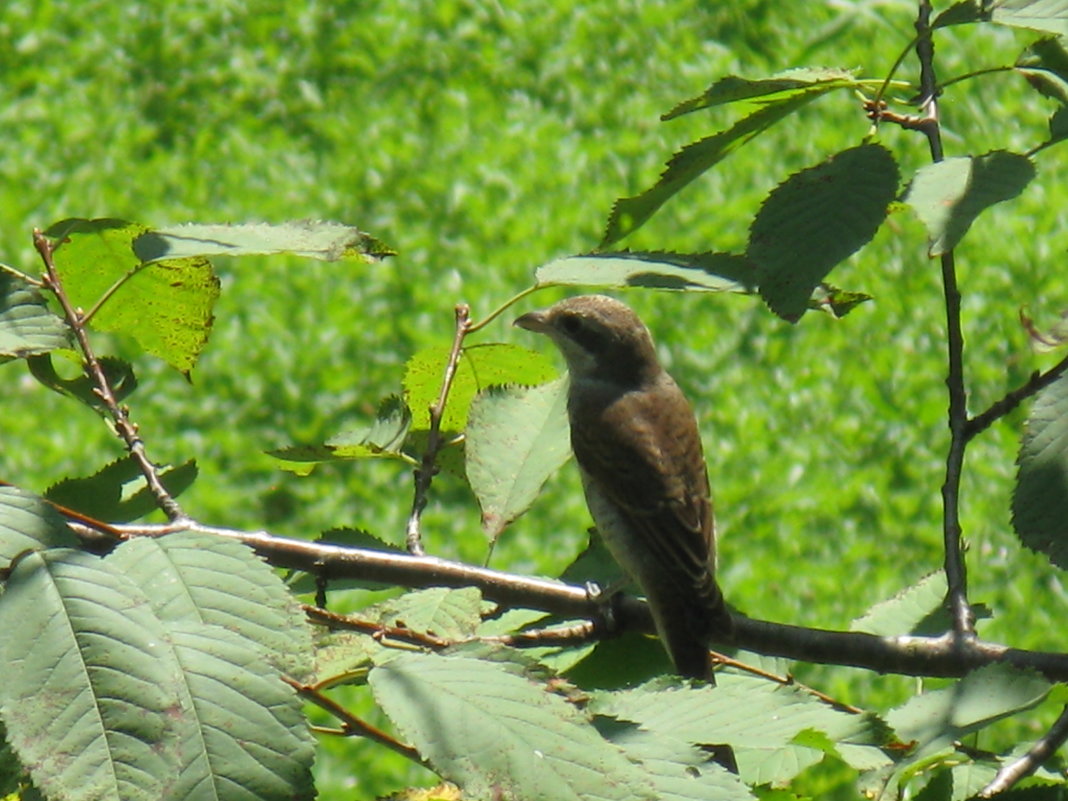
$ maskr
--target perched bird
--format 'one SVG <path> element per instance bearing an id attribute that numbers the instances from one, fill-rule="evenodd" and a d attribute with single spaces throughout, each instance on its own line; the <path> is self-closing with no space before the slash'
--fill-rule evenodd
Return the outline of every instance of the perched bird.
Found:
<path id="1" fill-rule="evenodd" d="M 675 382 L 659 363 L 649 331 L 629 306 L 606 296 L 592 295 L 569 298 L 543 310 L 526 313 L 514 321 L 516 326 L 547 335 L 563 353 L 570 373 L 568 404 L 572 448 L 581 473 L 588 508 L 610 552 L 630 578 L 637 582 L 647 599 L 660 637 L 679 675 L 713 681 L 707 644 L 710 639 L 730 637 L 733 625 L 715 578 L 714 525 L 709 483 L 693 409 Z"/>

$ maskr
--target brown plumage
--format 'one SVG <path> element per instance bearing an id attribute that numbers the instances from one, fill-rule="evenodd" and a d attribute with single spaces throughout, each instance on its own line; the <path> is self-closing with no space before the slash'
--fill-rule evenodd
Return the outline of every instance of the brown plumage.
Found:
<path id="1" fill-rule="evenodd" d="M 730 637 L 732 622 L 715 579 L 714 525 L 708 478 L 693 409 L 670 375 L 660 366 L 649 332 L 632 310 L 612 298 L 595 295 L 570 298 L 544 310 L 520 316 L 515 325 L 548 335 L 565 355 L 571 378 L 568 402 L 572 447 L 581 472 L 588 508 L 609 550 L 626 573 L 640 585 L 648 601 L 661 639 L 680 675 L 712 680 L 707 644 L 710 639 Z"/>

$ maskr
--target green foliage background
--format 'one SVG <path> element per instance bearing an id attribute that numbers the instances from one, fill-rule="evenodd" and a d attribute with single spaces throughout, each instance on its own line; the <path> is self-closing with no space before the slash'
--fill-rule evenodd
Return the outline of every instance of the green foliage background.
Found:
<path id="1" fill-rule="evenodd" d="M 157 363 L 137 362 L 141 387 L 129 402 L 156 461 L 198 459 L 202 479 L 182 500 L 203 521 L 308 538 L 338 525 L 359 526 L 399 543 L 410 502 L 411 475 L 391 463 L 322 468 L 306 479 L 279 472 L 261 451 L 298 441 L 318 441 L 371 415 L 381 397 L 399 389 L 403 362 L 420 348 L 450 341 L 453 303 L 469 301 L 477 319 L 529 284 L 537 264 L 594 247 L 613 199 L 645 189 L 673 150 L 728 123 L 724 110 L 659 124 L 658 115 L 728 72 L 754 77 L 792 66 L 860 66 L 862 74 L 882 77 L 911 34 L 914 2 L 806 2 L 803 12 L 771 0 L 710 4 L 672 0 L 606 3 L 344 2 L 90 2 L 10 0 L 0 12 L 0 175 L 0 260 L 35 273 L 29 230 L 68 216 L 115 216 L 151 224 L 325 218 L 354 223 L 395 247 L 401 255 L 378 266 L 354 268 L 281 258 L 218 262 L 225 283 L 211 342 L 190 383 Z M 941 565 L 940 486 L 946 441 L 942 307 L 937 263 L 927 260 L 920 225 L 904 210 L 892 217 L 875 242 L 832 277 L 836 284 L 876 296 L 841 322 L 810 313 L 795 327 L 778 320 L 752 298 L 631 292 L 626 296 L 652 327 L 670 367 L 699 410 L 718 508 L 723 584 L 732 603 L 754 616 L 833 629 Z M 972 412 L 980 411 L 1045 363 L 1031 353 L 1016 312 L 1026 305 L 1041 326 L 1068 304 L 1059 266 L 1064 247 L 1062 151 L 1039 156 L 1039 179 L 1018 200 L 987 212 L 959 249 Z M 1021 551 L 1009 527 L 1009 497 L 1021 412 L 984 435 L 970 450 L 962 504 L 973 599 L 995 610 L 980 634 L 1020 647 L 1065 650 L 1063 578 L 1044 559 Z M 858 104 L 836 93 L 724 162 L 625 244 L 635 248 L 718 249 L 740 248 L 759 200 L 787 175 L 859 140 L 869 129 Z M 12 364 L 0 376 L 0 478 L 39 491 L 65 476 L 90 473 L 122 451 L 90 412 L 48 394 Z M 1026 149 L 1042 140 L 1050 107 L 1013 74 L 954 85 L 941 100 L 948 155 L 983 152 L 994 147 Z M 559 573 L 581 546 L 588 520 L 573 468 L 565 467 L 533 511 L 504 534 L 492 565 L 519 572 Z M 442 475 L 426 517 L 427 546 L 432 553 L 481 562 L 486 553 L 475 503 L 458 479 Z M 398 765 L 375 748 L 335 742 L 318 767 L 325 798 L 351 783 L 361 798 L 398 786 Z M 938 32 L 940 77 L 1013 62 L 1028 34 L 985 27 Z M 809 667 L 800 678 L 861 707 L 911 695 L 912 682 Z M 909 173 L 929 158 L 921 137 L 886 126 L 881 135 Z M 477 339 L 548 346 L 508 327 L 509 313 Z M 515 313 L 560 296 L 546 291 Z"/>

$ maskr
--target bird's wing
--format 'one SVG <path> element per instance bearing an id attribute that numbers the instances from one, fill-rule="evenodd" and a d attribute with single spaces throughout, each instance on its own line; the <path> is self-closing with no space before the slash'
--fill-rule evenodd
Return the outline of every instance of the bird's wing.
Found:
<path id="1" fill-rule="evenodd" d="M 578 416 L 588 422 L 572 426 L 572 445 L 578 464 L 603 497 L 631 522 L 635 535 L 641 537 L 646 551 L 665 570 L 694 586 L 708 582 L 713 556 L 713 518 L 707 474 L 696 424 L 688 402 L 669 378 L 654 392 L 629 393 Z"/>

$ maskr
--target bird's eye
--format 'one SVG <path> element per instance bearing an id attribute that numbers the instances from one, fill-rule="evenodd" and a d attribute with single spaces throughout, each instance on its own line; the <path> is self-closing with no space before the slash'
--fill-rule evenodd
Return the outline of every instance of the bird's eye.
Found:
<path id="1" fill-rule="evenodd" d="M 561 327 L 565 333 L 573 336 L 580 332 L 583 328 L 580 318 L 573 316 L 564 316 L 560 322 Z"/>

